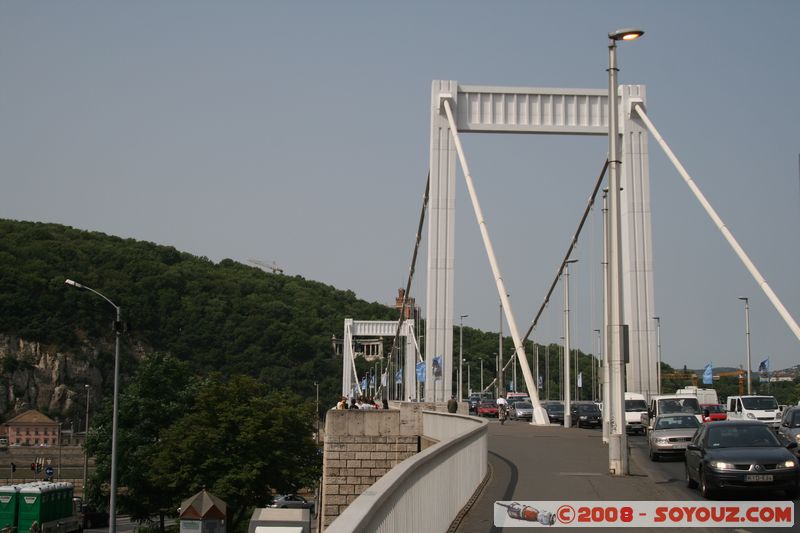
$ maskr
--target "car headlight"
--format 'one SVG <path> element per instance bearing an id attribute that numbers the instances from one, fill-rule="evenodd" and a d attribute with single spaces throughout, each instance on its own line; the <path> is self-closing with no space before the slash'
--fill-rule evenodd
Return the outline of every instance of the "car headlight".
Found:
<path id="1" fill-rule="evenodd" d="M 588 417 L 584 415 L 582 416 L 580 416 L 579 419 L 582 420 L 586 420 Z"/>
<path id="2" fill-rule="evenodd" d="M 734 465 L 733 464 L 720 461 L 712 461 L 711 464 L 712 467 L 719 470 L 730 470 L 734 469 Z"/>
<path id="3" fill-rule="evenodd" d="M 793 459 L 789 459 L 784 462 L 782 466 L 784 467 L 782 468 L 794 468 L 796 465 L 796 461 Z"/>
<path id="4" fill-rule="evenodd" d="M 669 439 L 667 438 L 656 438 L 655 440 L 656 444 L 664 445 L 669 443 Z"/>
<path id="5" fill-rule="evenodd" d="M 798 444 L 800 444 L 800 433 L 799 433 L 795 435 L 795 439 Z"/>
<path id="6" fill-rule="evenodd" d="M 747 418 L 752 419 L 756 419 L 755 415 L 751 413 L 747 413 L 746 416 Z"/>

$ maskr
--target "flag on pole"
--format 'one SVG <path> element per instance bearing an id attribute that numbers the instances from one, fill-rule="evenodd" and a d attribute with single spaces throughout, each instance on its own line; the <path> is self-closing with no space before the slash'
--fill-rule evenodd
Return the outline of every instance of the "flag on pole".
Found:
<path id="1" fill-rule="evenodd" d="M 703 384 L 712 384 L 713 382 L 713 370 L 712 363 L 708 363 L 705 367 L 704 369 L 703 376 Z"/>
<path id="2" fill-rule="evenodd" d="M 435 380 L 442 377 L 442 356 L 435 356 L 433 359 L 432 368 L 432 372 Z"/>
<path id="3" fill-rule="evenodd" d="M 384 387 L 387 385 L 387 372 L 383 372 L 381 376 L 381 386 Z"/>
<path id="4" fill-rule="evenodd" d="M 364 376 L 361 381 L 361 387 L 362 391 L 366 389 L 367 387 L 367 380 L 366 376 Z"/>
<path id="5" fill-rule="evenodd" d="M 538 378 L 538 388 L 541 389 L 543 388 L 543 379 L 541 375 L 539 375 Z"/>
<path id="6" fill-rule="evenodd" d="M 759 365 L 758 370 L 761 373 L 769 373 L 769 358 L 764 359 Z"/>
<path id="7" fill-rule="evenodd" d="M 582 372 L 579 372 L 577 379 L 577 386 L 578 388 L 582 388 Z"/>
<path id="8" fill-rule="evenodd" d="M 395 375 L 395 383 L 398 384 L 402 383 L 402 371 L 398 369 Z"/>
<path id="9" fill-rule="evenodd" d="M 425 363 L 423 362 L 418 362 L 415 367 L 417 380 L 418 382 L 423 383 L 426 381 L 425 370 Z"/>

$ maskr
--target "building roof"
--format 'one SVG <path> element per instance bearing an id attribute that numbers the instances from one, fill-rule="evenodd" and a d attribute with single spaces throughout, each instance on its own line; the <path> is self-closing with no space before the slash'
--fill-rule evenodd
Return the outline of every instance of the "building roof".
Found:
<path id="1" fill-rule="evenodd" d="M 182 503 L 181 508 L 180 519 L 193 519 L 197 520 L 210 519 L 224 519 L 226 516 L 226 503 L 217 497 L 209 493 L 204 489 L 199 492 Z"/>
<path id="2" fill-rule="evenodd" d="M 55 421 L 40 412 L 36 410 L 28 410 L 4 423 L 8 426 L 13 425 L 40 425 L 44 424 L 49 425 L 59 425 Z"/>

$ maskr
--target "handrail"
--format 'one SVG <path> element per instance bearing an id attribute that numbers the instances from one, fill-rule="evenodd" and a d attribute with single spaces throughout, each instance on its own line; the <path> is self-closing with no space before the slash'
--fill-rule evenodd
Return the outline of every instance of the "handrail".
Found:
<path id="1" fill-rule="evenodd" d="M 438 443 L 403 461 L 388 472 L 350 504 L 345 511 L 325 529 L 325 533 L 371 532 L 445 531 L 484 479 L 487 472 L 488 422 L 474 417 L 423 410 L 423 436 L 439 439 Z"/>

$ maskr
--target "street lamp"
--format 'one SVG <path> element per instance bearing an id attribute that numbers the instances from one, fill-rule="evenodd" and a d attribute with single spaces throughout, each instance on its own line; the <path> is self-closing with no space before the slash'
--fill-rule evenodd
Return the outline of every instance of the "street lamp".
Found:
<path id="1" fill-rule="evenodd" d="M 570 264 L 577 263 L 576 259 L 565 261 L 564 268 L 564 317 L 565 337 L 564 346 L 565 359 L 564 388 L 565 392 L 564 411 L 564 427 L 571 428 L 571 408 L 570 385 L 570 357 L 571 353 L 570 340 L 569 292 L 569 270 Z M 577 355 L 576 353 L 575 364 L 575 397 L 578 398 L 577 378 L 578 374 L 577 363 Z"/>
<path id="2" fill-rule="evenodd" d="M 118 409 L 119 370 L 120 362 L 119 354 L 120 350 L 120 337 L 122 329 L 121 320 L 121 308 L 100 292 L 72 280 L 66 279 L 64 284 L 80 289 L 86 290 L 95 294 L 103 299 L 113 307 L 116 311 L 116 319 L 114 324 L 115 336 L 115 356 L 112 424 L 111 478 L 110 487 L 109 520 L 109 529 L 110 533 L 116 533 L 116 500 L 117 478 L 117 443 Z"/>
<path id="3" fill-rule="evenodd" d="M 593 332 L 597 333 L 597 352 L 592 359 L 592 399 L 594 402 L 597 398 L 597 386 L 595 374 L 595 366 L 600 364 L 601 356 L 601 329 L 594 329 Z M 599 367 L 598 372 L 599 374 Z"/>
<path id="4" fill-rule="evenodd" d="M 656 320 L 657 326 L 657 391 L 660 396 L 661 392 L 661 353 L 660 330 L 660 317 L 657 316 L 652 319 Z"/>
<path id="5" fill-rule="evenodd" d="M 469 316 L 468 314 L 463 314 L 465 315 L 460 315 L 460 324 L 459 347 L 459 361 L 458 384 L 458 388 L 457 386 L 459 402 L 463 401 L 463 393 L 462 389 L 463 377 L 463 334 L 463 319 Z"/>
<path id="6" fill-rule="evenodd" d="M 89 421 L 89 396 L 90 388 L 89 384 L 85 384 L 86 398 L 86 414 L 84 438 L 84 456 L 83 479 L 83 498 L 86 502 L 86 491 L 88 476 L 88 450 L 87 445 Z"/>
<path id="7" fill-rule="evenodd" d="M 747 394 L 751 396 L 751 353 L 750 332 L 749 309 L 749 300 L 746 296 L 737 298 L 745 302 L 745 316 L 746 320 L 745 324 L 746 330 L 745 329 L 746 337 L 746 351 L 747 373 Z"/>
<path id="8" fill-rule="evenodd" d="M 617 69 L 617 59 L 616 55 L 617 41 L 623 40 L 628 41 L 640 37 L 644 32 L 638 29 L 626 28 L 609 33 L 608 49 L 609 53 L 608 84 L 609 116 L 609 232 L 609 251 L 608 280 L 609 292 L 607 333 L 607 339 L 611 376 L 611 416 L 612 426 L 609 439 L 609 470 L 612 475 L 623 476 L 627 474 L 628 466 L 624 405 L 625 373 L 623 354 L 623 314 L 622 306 L 623 298 L 622 275 L 620 188 L 620 164 L 618 144 L 619 127 Z"/>

